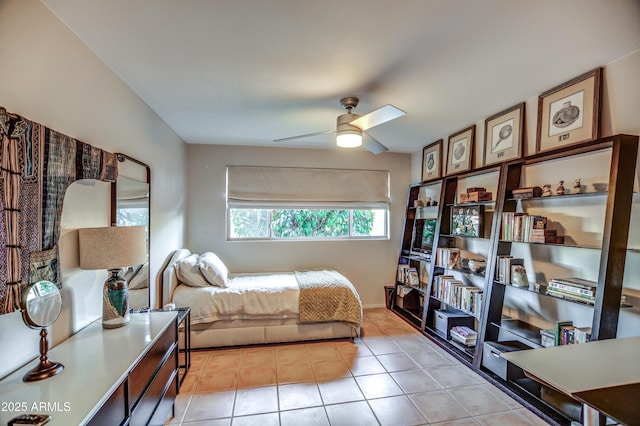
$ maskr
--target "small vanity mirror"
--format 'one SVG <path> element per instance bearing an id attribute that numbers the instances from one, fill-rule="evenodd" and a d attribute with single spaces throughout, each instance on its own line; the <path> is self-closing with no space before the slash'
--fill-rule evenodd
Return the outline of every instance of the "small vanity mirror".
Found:
<path id="1" fill-rule="evenodd" d="M 52 325 L 57 319 L 60 313 L 62 303 L 60 294 L 56 285 L 49 281 L 39 281 L 26 287 L 22 293 L 21 302 L 21 309 L 24 322 L 31 328 L 36 329 L 40 329 L 40 361 L 38 365 L 27 373 L 22 380 L 27 381 L 35 381 L 44 379 L 60 373 L 64 368 L 62 364 L 48 360 L 48 343 L 46 327 Z"/>

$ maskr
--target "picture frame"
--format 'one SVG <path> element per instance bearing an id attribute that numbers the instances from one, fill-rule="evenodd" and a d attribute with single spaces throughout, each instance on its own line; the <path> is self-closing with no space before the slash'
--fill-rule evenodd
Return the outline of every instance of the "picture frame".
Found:
<path id="1" fill-rule="evenodd" d="M 448 139 L 446 173 L 447 176 L 471 170 L 473 163 L 473 154 L 475 142 L 475 124 L 451 135 Z"/>
<path id="2" fill-rule="evenodd" d="M 569 81 L 553 88 L 539 96 L 538 105 L 538 116 L 536 144 L 536 153 L 558 149 L 570 145 L 594 141 L 600 137 L 600 118 L 602 91 L 602 68 L 596 68 Z"/>
<path id="3" fill-rule="evenodd" d="M 484 236 L 484 205 L 472 205 L 470 206 L 453 206 L 451 209 L 451 236 L 470 237 L 480 238 Z"/>
<path id="4" fill-rule="evenodd" d="M 485 120 L 485 135 L 483 165 L 489 165 L 504 162 L 509 160 L 521 158 L 522 154 L 525 120 L 525 103 L 522 102 L 496 114 L 490 117 Z"/>
<path id="5" fill-rule="evenodd" d="M 423 148 L 422 165 L 422 181 L 425 181 L 435 179 L 442 177 L 442 151 L 443 139 L 441 139 Z"/>

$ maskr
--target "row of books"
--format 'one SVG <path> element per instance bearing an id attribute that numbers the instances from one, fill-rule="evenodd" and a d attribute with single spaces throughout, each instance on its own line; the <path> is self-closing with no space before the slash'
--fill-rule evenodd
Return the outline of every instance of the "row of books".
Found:
<path id="1" fill-rule="evenodd" d="M 436 252 L 436 266 L 444 268 L 453 269 L 462 269 L 462 259 L 461 254 L 459 248 L 438 248 Z"/>
<path id="2" fill-rule="evenodd" d="M 463 282 L 450 275 L 440 275 L 435 277 L 432 286 L 432 296 L 456 308 L 464 311 L 478 318 L 481 312 L 483 291 L 475 286 L 467 285 Z"/>
<path id="3" fill-rule="evenodd" d="M 573 325 L 572 321 L 557 321 L 554 328 L 550 329 L 544 329 L 540 331 L 541 339 L 541 343 L 543 347 L 548 347 L 575 344 L 590 342 L 592 327 L 577 327 Z"/>
<path id="4" fill-rule="evenodd" d="M 546 289 L 546 294 L 551 296 L 583 303 L 594 306 L 595 302 L 597 286 L 596 282 L 578 278 L 555 278 L 550 280 Z M 621 295 L 620 305 L 626 305 L 626 295 Z"/>
<path id="5" fill-rule="evenodd" d="M 547 229 L 548 218 L 543 216 L 533 215 L 520 212 L 504 212 L 502 215 L 502 220 L 501 239 L 509 241 L 536 243 L 554 243 L 559 244 L 564 242 L 564 237 L 558 236 L 556 230 Z"/>
<path id="6" fill-rule="evenodd" d="M 477 332 L 474 330 L 466 326 L 455 326 L 450 329 L 450 333 L 452 340 L 456 341 L 463 344 L 467 346 L 475 346 L 477 339 Z"/>
<path id="7" fill-rule="evenodd" d="M 528 287 L 529 285 L 526 270 L 524 264 L 524 259 L 515 257 L 508 255 L 501 255 L 497 257 L 495 280 L 500 283 L 509 284 L 519 287 Z"/>
<path id="8" fill-rule="evenodd" d="M 419 275 L 416 267 L 413 267 L 408 264 L 398 264 L 397 280 L 398 282 L 406 285 L 415 286 L 419 286 L 420 282 L 419 281 Z"/>

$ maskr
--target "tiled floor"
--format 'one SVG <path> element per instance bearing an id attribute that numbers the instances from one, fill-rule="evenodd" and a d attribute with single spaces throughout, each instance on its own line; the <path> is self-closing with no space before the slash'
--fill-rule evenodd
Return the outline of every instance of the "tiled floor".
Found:
<path id="1" fill-rule="evenodd" d="M 168 420 L 167 425 L 200 426 L 205 425 L 286 425 L 299 426 L 328 425 L 509 425 L 544 425 L 544 422 L 463 365 L 386 309 L 367 309 L 364 318 L 364 337 L 353 342 L 348 340 L 225 349 L 192 352 L 192 365 L 176 402 L 176 416 Z"/>

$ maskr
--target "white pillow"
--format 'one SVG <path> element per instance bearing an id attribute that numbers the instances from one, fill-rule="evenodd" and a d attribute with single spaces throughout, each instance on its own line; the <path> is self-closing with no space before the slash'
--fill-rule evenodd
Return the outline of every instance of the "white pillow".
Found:
<path id="1" fill-rule="evenodd" d="M 229 270 L 220 258 L 212 252 L 206 252 L 200 256 L 197 264 L 201 273 L 210 284 L 221 287 L 226 287 L 228 280 Z"/>
<path id="2" fill-rule="evenodd" d="M 135 290 L 136 289 L 140 289 L 148 287 L 149 269 L 149 264 L 145 263 L 144 265 L 140 265 L 133 268 L 138 271 L 131 278 L 127 279 L 129 289 Z"/>
<path id="3" fill-rule="evenodd" d="M 180 282 L 193 287 L 206 287 L 210 285 L 201 273 L 198 267 L 197 267 L 199 256 L 198 254 L 191 254 L 191 255 L 179 260 L 176 264 L 176 275 Z"/>

